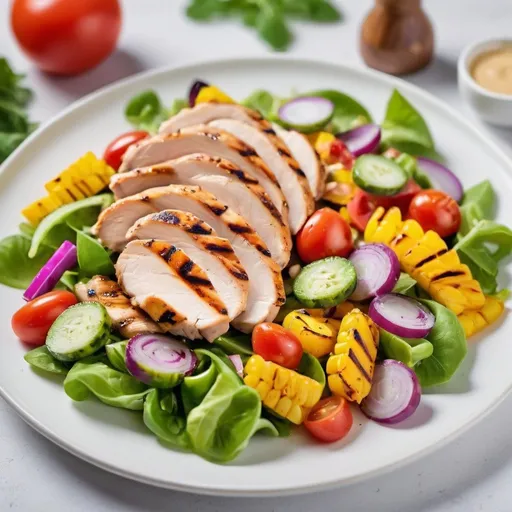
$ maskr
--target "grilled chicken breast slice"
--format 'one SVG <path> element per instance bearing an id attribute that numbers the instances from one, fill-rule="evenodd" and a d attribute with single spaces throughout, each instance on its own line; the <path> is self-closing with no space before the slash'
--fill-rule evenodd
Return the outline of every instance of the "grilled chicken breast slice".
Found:
<path id="1" fill-rule="evenodd" d="M 103 276 L 95 276 L 86 283 L 78 283 L 75 287 L 75 292 L 78 298 L 82 302 L 98 302 L 103 305 L 112 321 L 113 328 L 119 332 L 124 338 L 130 338 L 138 334 L 147 333 L 158 333 L 162 331 L 158 325 L 145 315 L 146 314 L 138 308 L 132 305 L 128 296 L 124 294 L 118 283 L 107 277 Z"/>
<path id="2" fill-rule="evenodd" d="M 279 266 L 272 258 L 264 242 L 246 221 L 214 196 L 198 187 L 173 185 L 166 187 L 159 187 L 118 201 L 102 212 L 94 229 L 97 235 L 108 248 L 118 247 L 126 242 L 125 236 L 130 227 L 142 216 L 168 209 L 176 209 L 189 212 L 206 222 L 222 237 L 229 240 L 249 278 L 249 291 L 246 310 L 233 321 L 233 325 L 245 332 L 250 332 L 255 325 L 264 321 L 272 321 L 285 300 L 284 288 Z M 143 204 L 146 209 L 145 215 L 139 215 Z"/>
<path id="3" fill-rule="evenodd" d="M 229 320 L 225 306 L 205 272 L 182 251 L 169 242 L 154 240 L 136 240 L 129 243 L 116 262 L 116 273 L 119 283 L 127 294 L 132 297 L 132 303 L 142 308 L 166 332 L 192 339 L 204 338 L 211 342 L 229 329 Z"/>
<path id="4" fill-rule="evenodd" d="M 292 155 L 299 164 L 301 168 L 304 172 L 309 183 L 312 193 L 316 199 L 320 199 L 324 193 L 326 178 L 326 171 L 315 150 L 305 135 L 293 130 L 287 130 L 276 124 L 271 125 L 278 136 L 282 139 L 289 149 Z"/>
<path id="5" fill-rule="evenodd" d="M 138 193 L 150 188 L 174 184 L 199 186 L 210 192 L 244 218 L 256 230 L 268 247 L 274 259 L 282 269 L 288 264 L 290 258 L 292 243 L 289 229 L 277 209 L 259 183 L 227 160 L 197 154 L 184 157 L 164 163 L 115 175 L 112 179 L 110 187 L 117 199 Z"/>
<path id="6" fill-rule="evenodd" d="M 138 220 L 127 233 L 128 239 L 150 239 L 165 240 L 183 251 L 188 257 L 202 268 L 226 306 L 228 317 L 232 320 L 244 311 L 246 307 L 249 286 L 247 273 L 236 256 L 230 243 L 227 239 L 218 237 L 212 227 L 190 213 L 177 210 L 164 210 L 158 213 L 149 215 Z"/>
<path id="7" fill-rule="evenodd" d="M 278 182 L 274 175 L 258 156 L 253 149 L 228 133 L 212 127 L 205 127 L 188 129 L 186 133 L 161 134 L 151 137 L 129 147 L 125 154 L 119 172 L 126 172 L 136 168 L 145 167 L 192 154 L 202 153 L 214 157 L 227 159 L 247 174 L 257 179 L 285 220 L 288 215 L 288 206 Z"/>

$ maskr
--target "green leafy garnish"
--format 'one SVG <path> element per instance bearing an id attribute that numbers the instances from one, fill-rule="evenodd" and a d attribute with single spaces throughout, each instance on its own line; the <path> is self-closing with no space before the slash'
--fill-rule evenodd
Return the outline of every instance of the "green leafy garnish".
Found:
<path id="1" fill-rule="evenodd" d="M 77 234 L 77 255 L 78 263 L 81 273 L 86 276 L 92 277 L 96 275 L 102 275 L 109 276 L 115 274 L 115 268 L 106 249 L 96 240 L 82 232 L 78 231 Z"/>
<path id="2" fill-rule="evenodd" d="M 130 100 L 125 109 L 125 117 L 133 126 L 141 130 L 145 130 L 151 133 L 156 133 L 160 124 L 171 115 L 170 111 L 163 106 L 157 93 L 152 90 L 147 90 L 137 95 Z M 174 113 L 177 113 L 177 108 L 182 104 L 174 104 Z"/>
<path id="3" fill-rule="evenodd" d="M 294 38 L 289 26 L 289 20 L 295 19 L 326 23 L 337 22 L 342 19 L 340 12 L 330 0 L 196 0 L 191 0 L 186 9 L 186 13 L 189 18 L 199 22 L 209 22 L 216 19 L 240 19 L 246 27 L 255 28 L 260 38 L 270 45 L 275 51 L 284 51 L 288 49 Z"/>
<path id="4" fill-rule="evenodd" d="M 0 164 L 6 159 L 37 126 L 36 124 L 30 122 L 27 115 L 26 108 L 32 96 L 32 92 L 28 89 L 21 86 L 20 83 L 25 76 L 14 73 L 8 62 L 5 58 L 0 58 Z"/>
<path id="5" fill-rule="evenodd" d="M 128 373 L 125 360 L 126 349 L 128 341 L 119 341 L 121 342 L 110 343 L 105 346 L 106 354 L 108 359 L 110 363 L 115 369 L 124 373 Z"/>
<path id="6" fill-rule="evenodd" d="M 69 365 L 58 360 L 52 356 L 45 345 L 44 345 L 30 351 L 25 354 L 24 359 L 32 366 L 50 373 L 65 375 L 69 372 Z"/>
<path id="7" fill-rule="evenodd" d="M 387 358 L 398 360 L 412 368 L 420 361 L 433 355 L 433 345 L 427 340 L 422 338 L 416 339 L 402 338 L 380 328 L 380 348 Z"/>
<path id="8" fill-rule="evenodd" d="M 405 294 L 414 289 L 417 283 L 416 280 L 411 277 L 406 273 L 402 272 L 396 284 L 391 293 Z"/>

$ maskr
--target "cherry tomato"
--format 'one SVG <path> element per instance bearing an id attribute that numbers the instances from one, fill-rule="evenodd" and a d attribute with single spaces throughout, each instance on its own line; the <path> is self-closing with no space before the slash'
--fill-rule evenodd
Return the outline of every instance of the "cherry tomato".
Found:
<path id="1" fill-rule="evenodd" d="M 103 158 L 107 164 L 117 171 L 122 163 L 122 159 L 129 146 L 147 137 L 150 133 L 140 130 L 142 131 L 134 131 L 125 133 L 119 136 L 110 143 L 105 150 Z"/>
<path id="2" fill-rule="evenodd" d="M 336 396 L 332 396 L 321 400 L 315 405 L 304 422 L 304 425 L 312 436 L 321 441 L 328 443 L 338 441 L 347 435 L 351 428 L 353 423 L 353 417 L 348 402 L 343 398 Z"/>
<path id="3" fill-rule="evenodd" d="M 36 64 L 40 69 L 52 73 L 70 75 L 83 72 L 97 65 L 111 54 L 117 43 L 121 25 L 121 12 L 119 0 L 14 0 L 11 13 L 11 25 L 15 36 L 22 49 Z"/>
<path id="4" fill-rule="evenodd" d="M 410 180 L 401 192 L 392 196 L 377 196 L 358 189 L 354 197 L 347 206 L 347 209 L 352 223 L 359 231 L 363 232 L 369 220 L 376 208 L 380 206 L 384 207 L 386 210 L 394 206 L 398 207 L 404 216 L 407 214 L 410 203 L 415 195 L 422 190 L 414 180 Z"/>
<path id="5" fill-rule="evenodd" d="M 296 244 L 299 256 L 303 262 L 308 263 L 331 256 L 337 256 L 346 257 L 353 251 L 353 243 L 351 230 L 346 220 L 337 212 L 330 208 L 324 208 L 315 212 L 307 221 L 297 236 Z"/>
<path id="6" fill-rule="evenodd" d="M 352 169 L 356 160 L 345 144 L 341 140 L 337 139 L 331 143 L 330 150 L 330 156 L 334 163 L 341 163 L 345 169 Z"/>
<path id="7" fill-rule="evenodd" d="M 291 332 L 277 324 L 271 323 L 262 323 L 255 327 L 252 334 L 252 344 L 254 352 L 267 361 L 271 361 L 281 366 L 291 369 L 297 369 L 303 354 L 303 349 L 301 344 L 297 337 Z"/>
<path id="8" fill-rule="evenodd" d="M 409 217 L 417 221 L 425 231 L 432 230 L 436 232 L 443 238 L 447 237 L 454 234 L 459 230 L 461 222 L 461 215 L 459 207 L 456 201 L 444 192 L 436 190 L 425 190 L 414 196 L 409 208 Z"/>
<path id="9" fill-rule="evenodd" d="M 68 291 L 55 290 L 40 296 L 24 305 L 13 315 L 11 323 L 13 331 L 19 339 L 28 344 L 36 346 L 44 345 L 47 334 L 55 319 L 65 310 L 78 302 L 74 294 Z"/>

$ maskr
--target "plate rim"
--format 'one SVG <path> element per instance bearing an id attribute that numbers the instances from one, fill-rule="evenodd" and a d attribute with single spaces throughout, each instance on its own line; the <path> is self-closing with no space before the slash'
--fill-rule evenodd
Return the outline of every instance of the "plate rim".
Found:
<path id="1" fill-rule="evenodd" d="M 270 62 L 281 61 L 309 66 L 327 66 L 341 73 L 346 70 L 402 90 L 414 93 L 448 114 L 472 133 L 493 152 L 502 165 L 498 170 L 508 181 L 512 182 L 512 160 L 491 137 L 476 126 L 461 113 L 429 92 L 416 85 L 399 78 L 353 63 L 337 63 L 330 60 L 276 55 L 274 56 L 255 56 L 213 59 L 196 59 L 183 64 L 164 66 L 144 71 L 104 86 L 75 101 L 60 112 L 41 124 L 0 166 L 0 180 L 10 173 L 17 159 L 25 152 L 25 148 L 33 143 L 51 126 L 91 102 L 118 89 L 162 75 L 191 71 L 206 66 L 217 65 L 221 66 L 252 63 L 263 66 Z M 299 495 L 352 485 L 398 469 L 437 451 L 456 439 L 485 418 L 503 402 L 512 389 L 512 380 L 508 387 L 484 410 L 474 414 L 463 426 L 434 443 L 416 452 L 386 466 L 341 480 L 334 478 L 321 484 L 312 484 L 299 488 L 289 487 L 264 491 L 245 488 L 234 490 L 204 487 L 166 481 L 141 475 L 134 470 L 123 469 L 95 457 L 63 440 L 12 398 L 4 388 L 0 387 L 0 395 L 24 421 L 46 438 L 73 455 L 97 467 L 123 477 L 157 487 L 210 496 L 250 497 Z M 4 188 L 1 181 L 0 188 Z"/>

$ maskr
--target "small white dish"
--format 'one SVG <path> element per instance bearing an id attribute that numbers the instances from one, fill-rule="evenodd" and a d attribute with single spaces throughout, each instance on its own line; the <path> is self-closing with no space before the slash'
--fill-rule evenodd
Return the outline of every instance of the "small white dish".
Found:
<path id="1" fill-rule="evenodd" d="M 482 119 L 492 124 L 503 126 L 512 126 L 512 95 L 493 92 L 482 87 L 475 81 L 471 74 L 471 68 L 476 58 L 485 53 L 505 47 L 512 47 L 512 39 L 491 39 L 474 43 L 465 48 L 461 54 L 458 61 L 458 84 L 461 95 L 464 99 Z"/>

